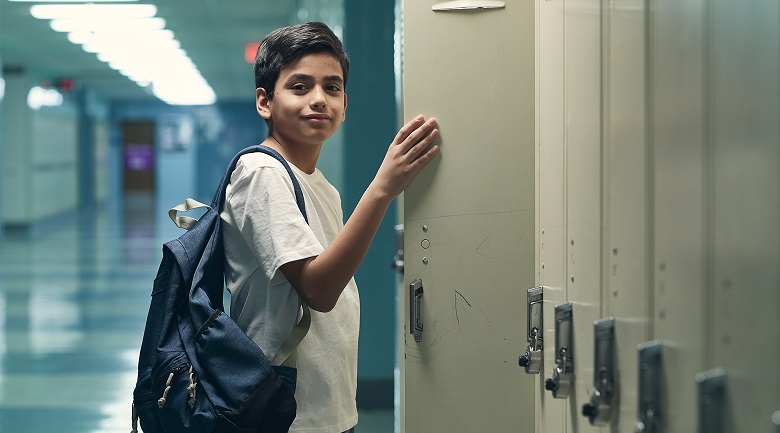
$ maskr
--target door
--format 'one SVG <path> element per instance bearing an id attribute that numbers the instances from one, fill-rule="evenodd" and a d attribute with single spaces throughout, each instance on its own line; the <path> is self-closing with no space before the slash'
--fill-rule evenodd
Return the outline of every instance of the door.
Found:
<path id="1" fill-rule="evenodd" d="M 128 236 L 153 236 L 155 228 L 155 205 L 154 201 L 155 189 L 155 123 L 151 121 L 124 121 L 122 127 L 123 191 L 123 229 Z"/>
<path id="2" fill-rule="evenodd" d="M 154 190 L 154 149 L 155 123 L 151 121 L 127 121 L 122 123 L 123 157 L 124 171 L 123 180 L 123 188 L 125 193 L 139 193 L 152 194 Z"/>
<path id="3" fill-rule="evenodd" d="M 468 9 L 468 5 L 497 2 L 467 2 L 467 9 L 438 11 L 452 2 L 416 1 L 404 2 L 403 47 L 404 116 L 407 120 L 420 113 L 439 119 L 442 154 L 406 190 L 404 208 L 405 238 L 405 287 L 423 288 L 406 308 L 402 406 L 403 432 L 531 432 L 534 427 L 533 379 L 518 366 L 518 357 L 526 348 L 526 290 L 534 285 L 534 1 L 516 2 L 494 9 Z M 419 341 L 409 331 L 419 323 L 422 329 Z M 412 309 L 419 311 L 419 321 L 409 315 Z"/>

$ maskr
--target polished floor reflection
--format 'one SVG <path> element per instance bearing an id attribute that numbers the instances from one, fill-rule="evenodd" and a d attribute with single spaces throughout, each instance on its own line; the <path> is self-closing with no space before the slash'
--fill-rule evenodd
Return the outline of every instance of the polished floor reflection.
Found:
<path id="1" fill-rule="evenodd" d="M 7 236 L 0 241 L 0 432 L 55 432 L 59 433 L 130 432 L 132 390 L 135 384 L 137 359 L 148 307 L 151 287 L 161 256 L 161 244 L 181 233 L 172 224 L 166 228 L 155 227 L 150 198 L 137 197 L 128 203 L 120 216 L 104 211 L 67 219 L 40 230 L 37 234 Z M 360 413 L 359 433 L 389 433 L 393 431 L 393 410 Z"/>

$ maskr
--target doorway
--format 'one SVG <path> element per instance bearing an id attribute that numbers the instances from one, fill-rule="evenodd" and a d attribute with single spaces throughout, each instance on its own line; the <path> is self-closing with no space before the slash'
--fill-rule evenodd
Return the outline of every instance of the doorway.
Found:
<path id="1" fill-rule="evenodd" d="M 124 171 L 123 180 L 123 193 L 128 194 L 153 194 L 155 182 L 154 169 L 154 149 L 155 123 L 151 121 L 127 121 L 122 124 L 123 158 Z"/>
<path id="2" fill-rule="evenodd" d="M 124 121 L 122 126 L 123 196 L 123 208 L 124 230 L 128 238 L 143 237 L 151 237 L 154 233 L 155 158 L 155 121 Z"/>

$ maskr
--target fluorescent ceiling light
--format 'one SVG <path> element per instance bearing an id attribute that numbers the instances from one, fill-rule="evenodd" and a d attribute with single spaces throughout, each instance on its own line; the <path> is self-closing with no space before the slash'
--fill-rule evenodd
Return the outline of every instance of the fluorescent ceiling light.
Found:
<path id="1" fill-rule="evenodd" d="M 160 30 L 165 28 L 165 20 L 158 17 L 153 17 L 149 18 L 105 18 L 101 19 L 71 18 L 66 19 L 64 18 L 54 19 L 49 23 L 52 29 L 59 32 L 75 32 L 88 31 L 111 30 L 123 29 L 136 31 L 137 30 Z"/>
<path id="2" fill-rule="evenodd" d="M 143 87 L 151 86 L 154 95 L 168 104 L 187 105 L 207 105 L 216 102 L 216 95 L 185 52 L 171 30 L 165 29 L 165 20 L 155 16 L 157 11 L 156 6 L 147 4 L 133 5 L 119 5 L 72 4 L 68 5 L 33 5 L 30 12 L 35 18 L 52 20 L 49 26 L 56 31 L 67 32 L 69 41 L 82 47 L 84 51 L 95 54 L 100 61 Z M 44 95 L 53 99 L 55 95 Z"/>
<path id="3" fill-rule="evenodd" d="M 79 3 L 81 2 L 86 3 L 109 2 L 115 3 L 130 2 L 135 2 L 139 0 L 7 0 L 10 2 L 17 2 L 40 3 Z"/>
<path id="4" fill-rule="evenodd" d="M 72 32 L 68 33 L 68 40 L 72 43 L 78 45 L 84 44 L 90 41 L 93 37 L 94 33 L 89 31 L 78 31 L 76 32 Z"/>
<path id="5" fill-rule="evenodd" d="M 33 17 L 40 19 L 81 18 L 150 18 L 156 14 L 157 10 L 156 6 L 148 4 L 109 4 L 105 5 L 87 4 L 69 4 L 65 5 L 33 5 L 30 11 Z"/>

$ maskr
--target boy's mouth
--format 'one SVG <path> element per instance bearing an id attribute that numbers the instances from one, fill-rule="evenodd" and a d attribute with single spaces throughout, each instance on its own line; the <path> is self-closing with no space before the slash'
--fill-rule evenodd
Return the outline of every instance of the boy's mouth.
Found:
<path id="1" fill-rule="evenodd" d="M 302 116 L 306 119 L 315 120 L 329 120 L 330 116 L 323 114 L 309 114 L 311 115 L 306 115 Z"/>

